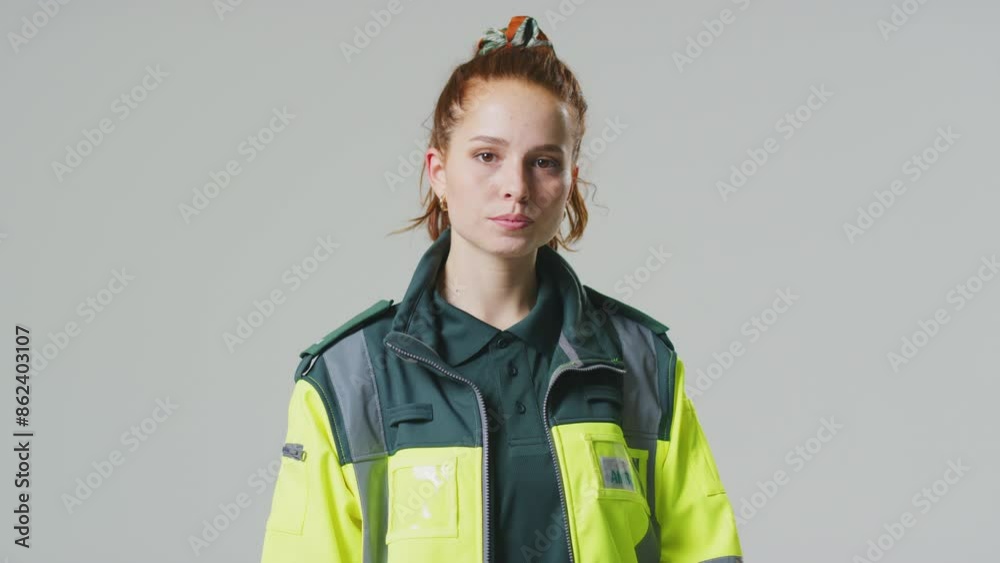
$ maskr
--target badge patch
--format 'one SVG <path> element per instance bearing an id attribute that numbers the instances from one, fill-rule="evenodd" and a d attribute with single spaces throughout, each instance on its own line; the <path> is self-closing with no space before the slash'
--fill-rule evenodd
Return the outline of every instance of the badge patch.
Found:
<path id="1" fill-rule="evenodd" d="M 287 443 L 283 446 L 282 453 L 283 456 L 301 461 L 305 459 L 305 452 L 302 444 L 291 443 Z"/>
<path id="2" fill-rule="evenodd" d="M 636 491 L 632 476 L 631 469 L 629 460 L 625 458 L 601 456 L 600 461 L 603 476 L 603 480 L 605 488 L 612 488 L 632 491 Z"/>

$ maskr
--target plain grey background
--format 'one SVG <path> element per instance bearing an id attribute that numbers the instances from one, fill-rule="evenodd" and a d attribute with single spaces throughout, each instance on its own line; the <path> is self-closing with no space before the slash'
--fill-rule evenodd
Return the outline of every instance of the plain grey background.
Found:
<path id="1" fill-rule="evenodd" d="M 0 196 L 0 252 L 8 430 L 14 432 L 14 325 L 31 328 L 34 356 L 51 355 L 31 371 L 31 550 L 14 546 L 14 437 L 4 446 L 6 557 L 11 563 L 258 561 L 274 480 L 298 352 L 380 298 L 400 299 L 428 239 L 423 232 L 386 237 L 417 211 L 418 173 L 400 166 L 427 139 L 426 120 L 452 68 L 467 58 L 482 32 L 519 14 L 533 15 L 577 74 L 591 107 L 583 175 L 596 184 L 586 237 L 568 257 L 584 283 L 638 307 L 666 324 L 688 371 L 689 387 L 733 506 L 745 516 L 739 530 L 747 562 L 984 561 L 996 558 L 997 431 L 1000 277 L 981 265 L 999 252 L 997 151 L 1000 6 L 987 1 L 891 0 L 807 3 L 775 0 L 684 2 L 402 2 L 386 23 L 388 2 L 243 2 L 226 12 L 205 1 L 69 3 L 47 17 L 38 1 L 3 3 L 3 181 Z M 229 347 L 224 337 L 277 289 L 284 299 L 244 342 Z M 194 216 L 180 210 L 232 159 L 241 171 Z M 723 197 L 717 184 L 767 143 L 774 150 L 741 187 Z M 340 246 L 306 278 L 293 284 L 286 271 L 311 257 L 320 237 Z M 878 214 L 861 234 L 847 236 L 845 224 L 859 224 L 859 206 Z M 905 337 L 923 344 L 896 371 L 888 355 L 903 353 Z M 271 142 L 251 160 L 240 144 L 254 134 Z M 784 312 L 769 311 L 780 290 L 798 296 Z M 294 115 L 269 132 L 275 111 Z M 956 298 L 959 284 L 977 291 L 971 300 Z M 788 129 L 786 114 L 799 111 L 799 129 Z M 766 332 L 750 330 L 754 316 L 768 321 Z M 112 130 L 88 150 L 102 122 Z M 745 352 L 729 361 L 723 355 L 735 343 Z M 897 179 L 892 205 L 877 208 Z M 969 467 L 957 480 L 948 462 Z M 89 153 L 75 163 L 66 146 Z M 700 370 L 706 374 L 702 390 L 691 387 Z M 927 324 L 942 309 L 948 322 Z M 364 45 L 345 57 L 344 44 Z M 823 421 L 842 427 L 827 435 Z M 918 169 L 913 157 L 935 162 Z"/>

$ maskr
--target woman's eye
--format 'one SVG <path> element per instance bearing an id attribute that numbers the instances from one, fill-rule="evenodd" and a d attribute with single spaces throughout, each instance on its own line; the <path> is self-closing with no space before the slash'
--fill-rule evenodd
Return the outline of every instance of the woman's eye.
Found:
<path id="1" fill-rule="evenodd" d="M 476 158 L 480 158 L 481 161 L 485 163 L 491 163 L 495 157 L 496 156 L 492 153 L 488 152 L 484 152 L 476 155 Z M 485 160 L 479 157 L 483 157 L 484 156 L 488 156 L 489 158 Z"/>
<path id="2" fill-rule="evenodd" d="M 559 162 L 555 160 L 551 159 L 543 158 L 536 159 L 536 163 L 541 163 L 540 168 L 559 168 Z"/>

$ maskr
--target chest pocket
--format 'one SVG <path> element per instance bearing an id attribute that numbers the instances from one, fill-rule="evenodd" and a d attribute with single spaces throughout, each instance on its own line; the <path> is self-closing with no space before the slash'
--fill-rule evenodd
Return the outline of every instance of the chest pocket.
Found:
<path id="1" fill-rule="evenodd" d="M 634 454 L 630 450 L 619 426 L 610 422 L 592 421 L 561 424 L 553 428 L 572 520 L 571 533 L 580 534 L 581 542 L 592 531 L 601 530 L 600 535 L 605 541 L 596 543 L 596 550 L 579 560 L 588 562 L 607 561 L 636 561 L 636 549 L 648 534 L 651 526 L 651 517 L 642 480 L 632 458 Z"/>
<path id="2" fill-rule="evenodd" d="M 429 438 L 426 425 L 434 419 L 432 405 L 428 403 L 407 403 L 386 409 L 386 423 L 395 436 L 395 444 L 405 446 L 389 458 L 388 469 L 389 478 L 388 499 L 390 511 L 386 538 L 387 544 L 406 539 L 455 537 L 458 533 L 457 510 L 458 505 L 456 475 L 457 456 L 449 454 L 447 449 L 440 448 L 408 447 L 404 445 L 421 442 L 421 438 Z"/>
<path id="3" fill-rule="evenodd" d="M 633 457 L 634 450 L 629 449 L 620 433 L 589 433 L 584 436 L 589 446 L 590 460 L 594 471 L 598 498 L 625 500 L 641 503 L 648 514 L 649 508 L 645 496 L 644 480 L 640 475 Z"/>
<path id="4" fill-rule="evenodd" d="M 404 422 L 428 422 L 433 420 L 433 406 L 429 403 L 408 403 L 391 407 L 386 410 L 386 421 L 389 427 L 397 427 Z"/>
<path id="5" fill-rule="evenodd" d="M 561 424 L 575 422 L 608 422 L 620 427 L 623 421 L 624 402 L 623 375 L 607 370 L 595 370 L 587 372 L 576 373 L 565 377 L 552 392 L 551 403 L 554 424 Z"/>
<path id="6" fill-rule="evenodd" d="M 457 467 L 458 457 L 454 455 L 441 455 L 432 449 L 417 449 L 398 451 L 389 461 L 389 479 L 388 502 L 390 510 L 386 540 L 388 544 L 404 539 L 433 538 L 452 538 L 458 536 L 458 506 Z"/>
<path id="7" fill-rule="evenodd" d="M 419 403 L 413 402 L 387 408 L 385 414 L 387 430 L 387 437 L 393 450 L 431 443 L 435 437 L 430 426 L 434 418 L 433 406 L 429 403 Z"/>

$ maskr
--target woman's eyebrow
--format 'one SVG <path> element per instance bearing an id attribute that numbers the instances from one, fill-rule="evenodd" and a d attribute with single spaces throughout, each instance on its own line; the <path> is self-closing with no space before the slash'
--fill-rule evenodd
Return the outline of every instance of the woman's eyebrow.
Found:
<path id="1" fill-rule="evenodd" d="M 505 139 L 497 137 L 484 135 L 478 135 L 469 139 L 469 142 L 480 141 L 505 147 L 509 145 L 509 142 Z M 563 152 L 563 146 L 556 144 L 544 144 L 533 148 L 530 150 L 539 151 L 544 151 Z"/>

